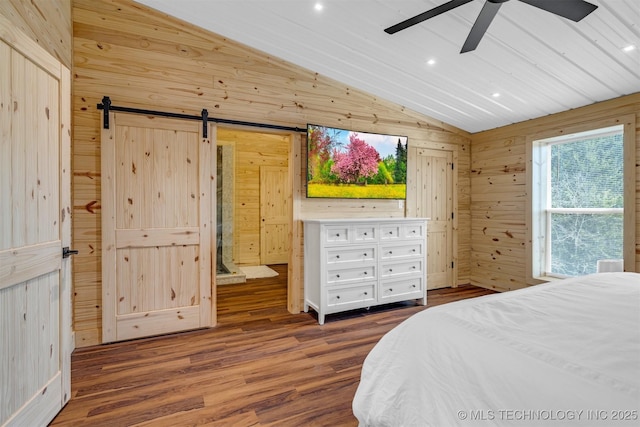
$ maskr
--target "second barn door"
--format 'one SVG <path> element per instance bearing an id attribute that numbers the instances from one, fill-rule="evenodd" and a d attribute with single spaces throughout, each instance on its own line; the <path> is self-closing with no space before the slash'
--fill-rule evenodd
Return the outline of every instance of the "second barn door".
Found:
<path id="1" fill-rule="evenodd" d="M 210 194 L 215 168 L 210 139 L 203 136 L 201 122 L 118 113 L 109 113 L 109 129 L 103 129 L 101 142 L 102 170 L 102 213 L 103 343 L 211 326 L 215 323 L 211 268 L 212 264 L 211 243 L 215 238 L 211 220 L 215 202 Z"/>

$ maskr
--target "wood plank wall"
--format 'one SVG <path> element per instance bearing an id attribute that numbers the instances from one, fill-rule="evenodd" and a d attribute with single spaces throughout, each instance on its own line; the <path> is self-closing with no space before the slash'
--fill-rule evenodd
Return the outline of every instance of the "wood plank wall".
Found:
<path id="1" fill-rule="evenodd" d="M 325 77 L 182 22 L 128 0 L 73 0 L 74 82 L 73 90 L 74 148 L 74 247 L 81 251 L 74 261 L 75 273 L 74 327 L 77 347 L 99 343 L 101 317 L 100 224 L 100 179 L 99 112 L 95 107 L 105 95 L 110 96 L 114 105 L 195 114 L 206 108 L 210 117 L 301 127 L 314 123 L 365 131 L 408 135 L 410 145 L 438 141 L 462 145 L 462 162 L 469 164 L 469 133 L 339 83 Z M 395 201 L 339 201 L 305 200 L 303 184 L 298 183 L 299 191 L 294 196 L 294 204 L 299 205 L 302 216 L 404 216 L 404 209 Z M 458 209 L 464 220 L 459 222 L 461 241 L 470 234 L 470 198 L 461 196 Z M 458 283 L 468 283 L 468 256 L 460 256 Z M 234 236 L 249 254 L 256 252 L 250 247 L 255 230 L 247 230 L 248 236 Z M 468 195 L 469 169 L 460 167 L 459 172 L 462 193 Z M 243 202 L 258 206 L 258 199 Z M 290 277 L 301 276 L 299 271 L 290 273 Z M 301 240 L 293 247 L 300 250 Z M 302 151 L 305 139 L 299 139 Z M 293 227 L 300 227 L 299 217 Z"/>
<path id="2" fill-rule="evenodd" d="M 71 69 L 72 63 L 72 0 L 0 0 L 0 14 L 9 19 L 25 33 L 68 68 Z"/>
<path id="3" fill-rule="evenodd" d="M 640 92 L 628 96 L 476 134 L 472 135 L 471 156 L 471 284 L 503 291 L 527 286 L 525 261 L 530 264 L 525 254 L 527 244 L 526 207 L 531 205 L 531 199 L 526 190 L 526 144 L 527 136 L 607 119 L 632 114 L 636 114 L 636 128 L 635 133 L 636 159 L 640 154 Z M 636 232 L 635 269 L 640 272 L 640 197 L 636 196 Z M 636 162 L 636 190 L 640 189 L 640 170 Z"/>
<path id="4" fill-rule="evenodd" d="M 78 347 L 98 343 L 101 324 L 99 116 L 95 106 L 105 94 L 119 104 L 197 114 L 205 107 L 216 117 L 299 126 L 311 122 L 357 129 L 406 134 L 415 145 L 436 141 L 459 144 L 461 151 L 459 174 L 459 282 L 503 290 L 526 286 L 524 269 L 525 173 L 525 136 L 547 128 L 556 128 L 582 121 L 597 120 L 611 115 L 635 113 L 640 125 L 640 102 L 635 95 L 473 135 L 471 149 L 469 135 L 445 124 L 368 95 L 313 73 L 154 12 L 130 1 L 74 0 L 73 26 L 75 47 L 72 54 L 72 23 L 71 0 L 1 0 L 0 13 L 20 25 L 22 29 L 64 64 L 74 68 L 74 246 L 81 250 L 74 262 L 74 327 Z M 403 216 L 403 211 L 394 203 L 307 200 L 303 199 L 305 167 L 302 161 L 297 203 L 304 216 L 331 216 L 332 212 L 352 216 Z M 640 198 L 637 199 L 636 233 L 640 232 Z M 636 270 L 640 270 L 640 249 L 636 249 Z M 640 132 L 636 130 L 637 150 L 640 154 Z M 298 239 L 297 250 L 301 251 L 302 240 Z M 636 180 L 640 189 L 639 171 Z"/>

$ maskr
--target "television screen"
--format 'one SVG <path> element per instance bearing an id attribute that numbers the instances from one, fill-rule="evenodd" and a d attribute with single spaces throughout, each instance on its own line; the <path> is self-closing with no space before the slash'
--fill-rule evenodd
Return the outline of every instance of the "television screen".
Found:
<path id="1" fill-rule="evenodd" d="M 360 132 L 324 126 L 307 124 L 307 198 L 397 199 L 406 199 L 406 190 L 407 137 L 403 136 Z"/>

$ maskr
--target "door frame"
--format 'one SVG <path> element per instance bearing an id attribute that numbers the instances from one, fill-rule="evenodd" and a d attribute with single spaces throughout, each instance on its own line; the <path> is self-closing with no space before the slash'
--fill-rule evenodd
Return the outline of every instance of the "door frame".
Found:
<path id="1" fill-rule="evenodd" d="M 452 260 L 454 264 L 452 271 L 452 287 L 458 287 L 458 267 L 459 269 L 458 254 L 459 228 L 458 223 L 459 218 L 458 205 L 459 145 L 450 143 L 443 143 L 427 141 L 418 141 L 409 146 L 407 158 L 407 186 L 406 217 L 417 217 L 416 197 L 409 197 L 409 195 L 417 191 L 415 174 L 417 169 L 416 151 L 419 149 L 428 149 L 442 151 L 448 151 L 452 153 L 452 159 L 454 167 L 452 177 L 452 207 L 453 211 L 452 230 Z M 428 220 L 427 222 L 427 234 L 428 232 Z"/>
<path id="2" fill-rule="evenodd" d="M 302 167 L 302 144 L 306 142 L 306 131 L 296 132 L 273 130 L 266 128 L 258 130 L 252 127 L 237 125 L 217 125 L 220 127 L 244 130 L 250 132 L 270 133 L 289 136 L 288 163 L 288 176 L 291 201 L 289 216 L 289 231 L 288 235 L 289 245 L 289 254 L 287 266 L 287 308 L 290 313 L 295 314 L 302 312 L 303 284 L 303 272 L 302 259 L 303 255 L 302 244 L 302 224 L 301 213 L 303 172 Z M 215 282 L 211 294 L 215 297 L 217 291 Z M 217 146 L 217 138 L 212 138 L 212 142 Z"/>

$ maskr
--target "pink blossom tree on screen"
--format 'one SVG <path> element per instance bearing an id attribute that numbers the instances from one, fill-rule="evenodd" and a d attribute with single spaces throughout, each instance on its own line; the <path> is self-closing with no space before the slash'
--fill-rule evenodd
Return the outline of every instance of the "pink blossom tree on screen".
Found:
<path id="1" fill-rule="evenodd" d="M 364 182 L 364 178 L 375 176 L 378 171 L 378 164 L 381 160 L 379 154 L 375 148 L 369 145 L 363 140 L 357 137 L 357 133 L 352 133 L 349 138 L 350 142 L 346 148 L 346 152 L 342 152 L 335 150 L 333 154 L 334 164 L 332 165 L 331 172 L 337 175 L 344 182 L 351 183 Z"/>

